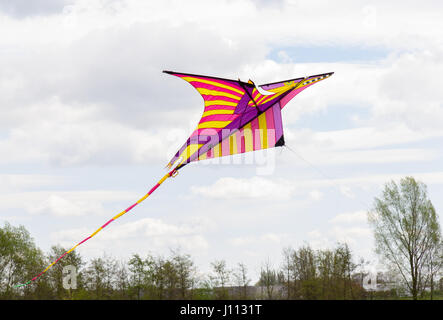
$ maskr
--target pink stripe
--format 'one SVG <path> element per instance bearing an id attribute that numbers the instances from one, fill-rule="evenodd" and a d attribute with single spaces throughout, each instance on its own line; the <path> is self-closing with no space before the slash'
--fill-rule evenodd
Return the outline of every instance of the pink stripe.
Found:
<path id="1" fill-rule="evenodd" d="M 100 228 L 105 228 L 107 225 L 113 221 L 113 219 L 111 219 Z"/>
<path id="2" fill-rule="evenodd" d="M 230 82 L 225 81 L 220 79 L 216 79 L 211 77 L 204 77 L 191 75 L 187 75 L 175 74 L 175 75 L 183 78 L 184 77 L 191 77 L 197 79 L 203 80 L 210 81 L 218 83 L 225 85 L 234 87 L 240 90 L 242 89 L 238 86 Z M 189 81 L 192 82 L 194 81 Z"/>
<path id="3" fill-rule="evenodd" d="M 157 183 L 148 193 L 149 194 L 153 193 L 153 192 L 161 185 Z"/>
<path id="4" fill-rule="evenodd" d="M 198 129 L 194 131 L 191 135 L 191 137 L 198 135 L 214 135 L 218 133 L 221 129 L 222 128 L 208 128 L 204 129 Z"/>
<path id="5" fill-rule="evenodd" d="M 218 105 L 214 105 L 212 106 L 206 106 L 204 110 L 204 111 L 217 110 L 235 110 L 236 106 L 232 106 Z"/>
<path id="6" fill-rule="evenodd" d="M 194 81 L 189 82 L 197 89 L 201 88 L 203 89 L 212 90 L 220 92 L 222 92 L 234 95 L 239 97 L 240 99 L 242 96 L 243 95 L 235 91 L 228 89 L 212 85 L 198 82 Z M 243 90 L 242 90 L 238 87 L 234 88 L 238 90 L 245 91 Z"/>
<path id="7" fill-rule="evenodd" d="M 222 141 L 222 155 L 220 156 L 223 156 L 230 155 L 230 140 L 231 139 L 227 138 Z"/>
<path id="8" fill-rule="evenodd" d="M 266 120 L 266 124 L 268 129 L 274 129 L 275 127 L 274 120 L 273 111 L 272 107 L 265 112 Z"/>
<path id="9" fill-rule="evenodd" d="M 212 158 L 213 156 L 212 148 L 211 150 L 210 148 L 207 152 L 207 158 Z"/>
<path id="10" fill-rule="evenodd" d="M 258 119 L 256 117 L 251 123 L 251 128 L 253 139 L 253 146 L 254 150 L 259 150 L 261 149 L 260 142 L 260 138 L 259 131 L 257 130 L 259 127 Z"/>
<path id="11" fill-rule="evenodd" d="M 267 131 L 267 137 L 268 145 L 269 147 L 273 147 L 275 144 L 276 143 L 275 138 L 275 125 L 274 121 L 273 108 L 269 108 L 265 113 L 266 117 Z"/>
<path id="12" fill-rule="evenodd" d="M 68 253 L 66 252 L 56 260 L 54 264 L 56 263 L 61 259 Z"/>
<path id="13" fill-rule="evenodd" d="M 209 121 L 232 121 L 238 117 L 240 115 L 231 114 L 233 115 L 223 114 L 218 114 L 216 115 L 212 115 L 201 118 L 200 122 L 198 123 L 203 123 Z"/>
<path id="14" fill-rule="evenodd" d="M 230 102 L 237 103 L 239 102 L 240 98 L 238 99 L 234 99 L 232 98 L 219 95 L 210 95 L 202 94 L 202 98 L 203 97 L 205 101 L 211 101 L 218 100 Z"/>
<path id="15" fill-rule="evenodd" d="M 241 149 L 242 141 L 241 137 L 242 135 L 241 133 L 243 132 L 240 130 L 236 132 L 235 135 L 237 149 L 237 153 L 240 153 Z"/>
<path id="16" fill-rule="evenodd" d="M 280 103 L 281 109 L 293 98 L 302 91 L 308 87 L 312 85 L 311 83 L 310 85 L 297 89 L 296 89 L 292 91 L 287 95 L 280 100 Z"/>
<path id="17" fill-rule="evenodd" d="M 139 203 L 135 203 L 126 209 L 125 210 L 127 213 L 129 211 Z"/>
<path id="18" fill-rule="evenodd" d="M 261 95 L 258 90 L 255 90 L 255 93 L 253 93 L 253 97 L 255 100 L 257 96 L 260 95 Z"/>
<path id="19" fill-rule="evenodd" d="M 77 244 L 80 245 L 91 238 L 91 236 L 89 236 L 83 240 L 79 243 Z"/>

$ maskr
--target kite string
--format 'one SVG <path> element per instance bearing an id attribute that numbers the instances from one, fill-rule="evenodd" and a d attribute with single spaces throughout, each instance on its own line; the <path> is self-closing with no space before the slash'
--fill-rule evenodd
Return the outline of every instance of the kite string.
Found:
<path id="1" fill-rule="evenodd" d="M 312 168 L 315 170 L 321 175 L 328 180 L 334 185 L 335 185 L 340 192 L 341 189 L 341 185 L 336 182 L 337 179 L 334 178 L 325 174 L 324 172 L 315 166 L 310 162 L 303 157 L 298 153 L 287 145 L 285 144 L 284 146 L 298 157 L 305 162 Z M 357 200 L 360 204 L 364 205 L 365 208 L 369 208 L 369 206 L 366 202 L 359 198 L 354 199 Z"/>
<path id="2" fill-rule="evenodd" d="M 131 210 L 137 205 L 139 204 L 151 195 L 167 178 L 176 176 L 178 172 L 175 168 L 173 170 L 167 173 L 163 178 L 159 180 L 157 184 L 147 193 L 135 203 L 130 206 L 112 218 L 99 228 L 93 233 L 89 236 L 77 244 L 54 261 L 45 269 L 36 276 L 30 280 L 25 283 L 21 284 L 15 285 L 16 288 L 25 286 L 29 284 L 37 279 L 46 272 L 54 265 L 66 255 L 73 251 L 77 247 L 88 240 L 95 236 L 99 232 L 108 225 Z"/>

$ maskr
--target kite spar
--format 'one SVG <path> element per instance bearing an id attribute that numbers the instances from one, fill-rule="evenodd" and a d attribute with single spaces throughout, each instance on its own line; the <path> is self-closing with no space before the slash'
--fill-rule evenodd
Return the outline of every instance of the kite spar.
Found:
<path id="1" fill-rule="evenodd" d="M 111 223 L 131 210 L 147 198 L 169 177 L 175 177 L 180 169 L 190 162 L 237 154 L 285 145 L 284 138 L 281 111 L 286 104 L 299 93 L 314 84 L 331 76 L 333 72 L 259 85 L 260 91 L 250 79 L 247 83 L 242 81 L 192 74 L 164 71 L 166 73 L 179 77 L 191 84 L 201 95 L 204 101 L 204 112 L 195 130 L 166 166 L 171 170 L 145 195 L 135 203 L 112 218 L 86 238 L 67 251 L 39 274 L 27 282 L 15 286 L 20 287 L 30 284 L 41 276 L 66 255 L 85 242 L 93 237 Z M 261 93 L 266 90 L 267 94 Z"/>

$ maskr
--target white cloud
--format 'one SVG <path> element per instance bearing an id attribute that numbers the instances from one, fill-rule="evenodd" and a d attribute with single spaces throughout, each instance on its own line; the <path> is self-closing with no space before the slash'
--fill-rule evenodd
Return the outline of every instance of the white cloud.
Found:
<path id="1" fill-rule="evenodd" d="M 257 84 L 335 70 L 334 76 L 297 96 L 283 111 L 286 143 L 313 164 L 332 165 L 326 171 L 343 179 L 308 179 L 309 174 L 296 168 L 300 163 L 283 151 L 278 164 L 284 171 L 284 179 L 244 178 L 247 169 L 235 178 L 223 178 L 208 186 L 201 186 L 200 170 L 194 177 L 193 195 L 216 199 L 236 199 L 243 203 L 249 199 L 250 210 L 239 219 L 235 210 L 224 217 L 222 208 L 213 209 L 225 220 L 225 225 L 238 225 L 240 220 L 253 236 L 241 235 L 230 238 L 231 243 L 248 247 L 247 255 L 257 260 L 266 253 L 255 248 L 269 242 L 269 253 L 296 237 L 291 233 L 263 233 L 255 231 L 269 221 L 266 215 L 256 216 L 254 227 L 250 225 L 249 214 L 260 212 L 265 198 L 281 216 L 292 216 L 294 211 L 307 212 L 296 222 L 309 232 L 310 239 L 318 245 L 331 246 L 338 239 L 348 239 L 356 244 L 366 244 L 368 230 L 353 225 L 363 216 L 352 211 L 336 216 L 331 230 L 322 230 L 318 221 L 308 221 L 314 211 L 331 209 L 329 186 L 338 186 L 341 193 L 358 199 L 358 191 L 365 190 L 367 195 L 387 181 L 411 175 L 428 184 L 443 184 L 443 174 L 440 169 L 443 110 L 439 74 L 443 72 L 441 2 L 404 1 L 401 6 L 383 1 L 364 3 L 348 0 L 332 5 L 326 0 L 313 2 L 285 1 L 269 4 L 262 1 L 196 1 L 77 0 L 70 6 L 64 6 L 68 1 L 37 0 L 23 8 L 24 1 L 0 1 L 0 83 L 0 166 L 5 174 L 1 175 L 0 207 L 8 218 L 32 218 L 24 212 L 57 216 L 60 223 L 70 216 L 100 214 L 111 201 L 132 200 L 138 195 L 123 191 L 91 191 L 88 177 L 77 177 L 75 188 L 87 191 L 61 192 L 53 188 L 70 186 L 71 180 L 62 182 L 40 173 L 54 166 L 102 166 L 104 170 L 120 170 L 120 165 L 165 163 L 183 142 L 201 115 L 202 102 L 197 92 L 181 80 L 161 73 L 162 69 L 254 80 Z M 229 238 L 224 230 L 211 229 L 211 244 L 205 237 L 208 228 L 197 227 L 194 223 L 168 222 L 169 214 L 163 220 L 144 220 L 139 224 L 117 224 L 80 249 L 94 250 L 97 257 L 107 248 L 114 253 L 144 252 L 148 249 L 179 245 L 191 249 L 204 250 Z M 94 230 L 62 231 L 53 240 L 62 239 L 67 246 Z M 314 62 L 304 63 L 298 48 L 310 48 Z M 220 249 L 208 257 L 232 257 L 233 252 Z M 314 128 L 300 120 L 310 116 L 318 117 L 319 121 Z M 171 212 L 186 212 L 186 206 L 180 208 L 171 200 Z M 367 55 L 375 47 L 386 58 Z M 35 230 L 45 230 L 29 219 L 29 226 Z M 167 188 L 171 199 L 177 196 L 177 189 Z M 397 164 L 395 173 L 388 173 L 393 164 Z M 347 54 L 354 50 L 356 54 L 349 60 Z M 329 131 L 328 124 L 341 129 Z M 337 48 L 346 54 L 335 54 Z M 273 199 L 286 199 L 277 204 Z M 5 10 L 5 3 L 14 9 Z"/>
<path id="2" fill-rule="evenodd" d="M 367 212 L 365 211 L 357 211 L 353 212 L 343 213 L 337 215 L 329 221 L 335 223 L 348 223 L 346 224 L 353 223 L 366 223 L 367 221 Z"/>
<path id="3" fill-rule="evenodd" d="M 55 194 L 51 194 L 45 201 L 38 205 L 34 207 L 29 207 L 29 212 L 32 214 L 44 214 L 62 217 L 67 216 L 81 216 L 95 214 L 99 214 L 104 212 L 103 206 L 99 203 L 92 201 L 84 200 L 80 200 L 76 202 L 66 199 L 60 196 Z"/>
<path id="4" fill-rule="evenodd" d="M 223 199 L 227 198 L 234 199 L 287 199 L 294 195 L 296 191 L 295 186 L 289 181 L 282 181 L 284 180 L 275 181 L 259 177 L 255 177 L 248 179 L 244 179 L 225 177 L 217 180 L 213 185 L 207 186 L 195 186 L 191 187 L 192 193 L 215 199 Z"/>
<path id="5" fill-rule="evenodd" d="M 290 238 L 290 235 L 286 233 L 276 234 L 278 233 L 264 233 L 266 234 L 239 237 L 235 237 L 228 239 L 229 243 L 234 246 L 252 246 L 261 245 L 268 244 L 266 245 L 272 244 L 276 244 L 280 245 L 284 242 L 288 242 Z"/>
<path id="6" fill-rule="evenodd" d="M 62 183 L 66 182 L 66 179 L 64 178 L 52 175 L 36 174 L 0 174 L 0 191 L 5 192 L 23 191 L 24 189 L 39 188 L 50 186 L 60 185 Z"/>
<path id="7" fill-rule="evenodd" d="M 427 29 L 418 24 L 411 39 L 427 41 L 426 50 L 416 49 L 407 53 L 393 54 L 385 60 L 374 63 L 315 63 L 293 64 L 285 50 L 279 50 L 286 63 L 280 64 L 265 58 L 269 49 L 285 43 L 326 45 L 337 44 L 367 45 L 361 38 L 375 45 L 396 46 L 399 36 L 409 39 L 395 21 L 417 12 L 428 12 L 429 8 L 411 3 L 392 19 L 384 20 L 385 16 L 398 11 L 382 2 L 371 4 L 377 15 L 376 26 L 368 29 L 361 21 L 374 11 L 352 1 L 342 8 L 337 7 L 332 10 L 325 5 L 288 2 L 265 8 L 250 1 L 210 3 L 197 1 L 186 4 L 176 3 L 165 11 L 164 4 L 135 1 L 77 1 L 57 15 L 21 20 L 6 18 L 0 21 L 0 48 L 8 48 L 0 54 L 0 104 L 3 108 L 1 122 L 8 131 L 8 136 L 0 141 L 0 147 L 8 156 L 3 162 L 37 161 L 62 165 L 139 163 L 166 159 L 166 149 L 161 138 L 172 127 L 184 127 L 190 122 L 197 123 L 201 108 L 201 101 L 196 93 L 179 80 L 159 73 L 164 68 L 231 77 L 253 78 L 257 82 L 279 80 L 297 75 L 336 71 L 333 77 L 300 95 L 295 103 L 285 109 L 284 122 L 290 125 L 305 113 L 321 111 L 334 104 L 354 105 L 358 108 L 372 108 L 374 118 L 372 126 L 333 132 L 320 132 L 308 135 L 314 147 L 328 145 L 339 154 L 315 155 L 318 159 L 329 159 L 336 163 L 373 161 L 388 162 L 428 160 L 434 156 L 430 150 L 405 149 L 376 152 L 360 149 L 417 141 L 443 135 L 439 125 L 443 117 L 438 77 L 427 76 L 439 72 L 443 65 L 439 58 L 441 50 Z M 287 129 L 288 142 L 303 146 L 309 142 L 297 133 L 294 141 Z M 321 24 L 312 24 L 306 13 L 314 9 Z M 432 14 L 426 20 L 427 25 L 438 22 Z M 259 22 L 264 20 L 274 26 L 270 29 Z M 342 153 L 358 147 L 360 152 Z M 333 30 L 323 26 L 333 22 Z M 410 82 L 418 84 L 410 91 Z M 240 20 L 244 28 L 235 27 Z M 399 126 L 397 122 L 405 122 L 408 126 Z M 299 27 L 293 28 L 295 18 Z M 431 31 L 438 34 L 438 28 Z"/>
<path id="8" fill-rule="evenodd" d="M 317 190 L 314 190 L 310 192 L 309 193 L 310 198 L 311 198 L 316 201 L 320 200 L 323 196 L 323 193 Z"/>
<path id="9" fill-rule="evenodd" d="M 173 224 L 167 223 L 159 219 L 145 218 L 137 221 L 120 224 L 111 224 L 105 229 L 98 233 L 91 242 L 95 242 L 95 247 L 104 248 L 114 243 L 123 242 L 129 243 L 132 242 L 137 242 L 139 246 L 148 243 L 148 246 L 154 249 L 180 246 L 187 250 L 200 250 L 208 248 L 209 245 L 203 234 L 204 225 L 194 224 Z M 74 245 L 89 235 L 96 230 L 81 228 L 77 229 L 64 230 L 51 233 L 51 240 L 56 243 L 66 246 Z"/>
<path id="10" fill-rule="evenodd" d="M 369 186 L 379 186 L 391 180 L 397 181 L 407 176 L 412 176 L 416 179 L 428 184 L 443 184 L 443 172 L 436 171 L 434 172 L 416 172 L 412 171 L 410 172 L 404 171 L 406 172 L 380 174 L 362 175 L 358 175 L 345 178 L 327 179 L 312 179 L 300 181 L 303 185 L 312 187 L 339 186 L 344 185 L 350 188 Z"/>
<path id="11" fill-rule="evenodd" d="M 340 226 L 336 225 L 331 228 L 322 232 L 322 231 L 315 229 L 308 233 L 309 238 L 309 243 L 313 248 L 318 249 L 330 249 L 338 243 L 345 243 L 351 246 L 357 246 L 362 243 L 367 244 L 371 240 L 372 234 L 370 229 L 365 227 L 349 226 Z"/>
<path id="12" fill-rule="evenodd" d="M 116 201 L 132 201 L 138 196 L 131 192 L 123 191 L 94 190 L 92 191 L 44 191 L 8 193 L 0 195 L 0 209 L 4 210 L 13 209 L 22 209 L 31 214 L 37 214 L 52 215 L 61 217 L 72 216 L 97 215 L 109 214 L 110 213 L 103 209 L 103 204 Z"/>
<path id="13" fill-rule="evenodd" d="M 93 106 L 80 108 L 73 106 L 61 104 L 58 100 L 51 100 L 46 104 L 42 104 L 31 109 L 28 115 L 30 118 L 26 119 L 22 125 L 16 125 L 5 139 L 0 139 L 0 148 L 4 151 L 6 156 L 0 159 L 0 164 L 21 163 L 31 163 L 40 162 L 63 166 L 75 166 L 90 163 L 110 165 L 109 164 L 135 163 L 166 162 L 168 158 L 167 150 L 169 141 L 165 142 L 166 131 L 162 130 L 155 132 L 151 130 L 132 128 L 125 125 L 100 118 L 100 112 L 95 111 Z M 39 121 L 32 121 L 31 117 L 35 115 L 37 119 L 42 112 L 48 115 Z"/>
<path id="14" fill-rule="evenodd" d="M 349 198 L 354 198 L 355 196 L 352 192 L 350 187 L 349 187 L 345 185 L 340 185 L 339 188 L 340 193 Z"/>
<path id="15" fill-rule="evenodd" d="M 334 244 L 332 240 L 327 236 L 326 236 L 325 232 L 321 232 L 320 230 L 316 229 L 307 233 L 309 240 L 308 242 L 311 247 L 315 249 L 324 249 L 331 248 Z"/>
<path id="16" fill-rule="evenodd" d="M 360 238 L 369 238 L 372 236 L 372 232 L 369 228 L 359 227 L 346 227 L 337 226 L 333 227 L 330 233 L 338 242 L 346 243 L 351 245 L 355 245 Z"/>
<path id="17" fill-rule="evenodd" d="M 12 1 L 4 0 L 0 0 L 0 12 L 3 12 L 14 17 L 22 18 L 31 16 L 40 15 L 45 15 L 50 14 L 61 13 L 64 7 L 74 2 L 76 0 L 34 0 L 30 1 L 26 0 L 16 0 Z"/>

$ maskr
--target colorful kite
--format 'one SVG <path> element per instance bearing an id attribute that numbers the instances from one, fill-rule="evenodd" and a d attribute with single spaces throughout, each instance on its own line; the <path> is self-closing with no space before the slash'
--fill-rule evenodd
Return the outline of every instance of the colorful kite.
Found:
<path id="1" fill-rule="evenodd" d="M 24 286 L 36 280 L 67 254 L 71 252 L 78 246 L 90 239 L 108 225 L 129 211 L 148 197 L 169 177 L 175 177 L 180 169 L 190 162 L 237 154 L 285 145 L 284 139 L 281 112 L 282 108 L 294 97 L 299 93 L 314 84 L 331 76 L 333 72 L 260 85 L 257 88 L 251 80 L 247 82 L 199 75 L 164 71 L 164 72 L 181 78 L 191 84 L 201 95 L 204 101 L 204 111 L 196 129 L 170 161 L 167 166 L 171 170 L 144 196 L 135 203 L 109 220 L 93 233 L 66 252 L 39 274 L 27 282 L 16 287 Z"/>

